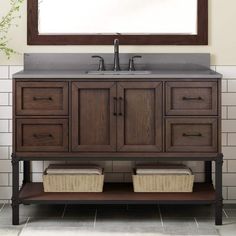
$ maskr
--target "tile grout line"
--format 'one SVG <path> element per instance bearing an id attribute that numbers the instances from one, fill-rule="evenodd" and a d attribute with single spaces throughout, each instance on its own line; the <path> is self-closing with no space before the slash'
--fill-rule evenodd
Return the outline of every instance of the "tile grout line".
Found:
<path id="1" fill-rule="evenodd" d="M 1 208 L 0 209 L 0 213 L 2 211 L 6 204 L 5 202 Z"/>
<path id="2" fill-rule="evenodd" d="M 68 205 L 65 205 L 63 210 L 61 218 L 64 218 L 67 206 Z"/>
<path id="3" fill-rule="evenodd" d="M 28 223 L 30 219 L 30 217 L 28 217 L 26 221 L 26 222 L 23 227 L 20 231 L 18 235 L 19 236 L 21 235 L 22 231 L 26 228 Z"/>
<path id="4" fill-rule="evenodd" d="M 159 213 L 162 227 L 164 228 L 164 224 L 161 212 L 160 207 L 160 205 L 158 205 Z"/>
<path id="5" fill-rule="evenodd" d="M 225 213 L 226 218 L 230 218 L 229 217 L 226 212 L 224 208 L 223 210 L 224 215 Z"/>
<path id="6" fill-rule="evenodd" d="M 198 229 L 199 227 L 199 225 L 197 221 L 196 217 L 194 217 L 194 220 L 197 226 Z"/>
<path id="7" fill-rule="evenodd" d="M 96 208 L 94 220 L 94 226 L 93 224 L 94 228 L 96 227 L 97 215 L 97 208 Z"/>

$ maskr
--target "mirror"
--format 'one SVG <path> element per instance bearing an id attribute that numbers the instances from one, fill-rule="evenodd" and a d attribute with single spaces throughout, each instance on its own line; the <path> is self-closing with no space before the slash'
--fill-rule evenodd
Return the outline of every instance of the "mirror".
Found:
<path id="1" fill-rule="evenodd" d="M 146 45 L 155 44 L 174 44 L 178 45 L 191 44 L 207 44 L 207 0 L 85 0 L 28 0 L 28 44 L 35 44 L 112 44 L 115 37 L 119 38 L 121 44 L 125 44 L 129 45 L 134 44 Z"/>

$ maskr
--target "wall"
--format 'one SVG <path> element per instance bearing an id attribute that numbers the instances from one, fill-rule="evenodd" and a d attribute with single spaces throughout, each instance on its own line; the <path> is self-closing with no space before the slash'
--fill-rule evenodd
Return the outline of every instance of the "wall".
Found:
<path id="1" fill-rule="evenodd" d="M 209 0 L 210 5 L 209 16 L 209 46 L 121 46 L 121 52 L 141 52 L 152 53 L 156 52 L 160 53 L 171 52 L 209 52 L 212 56 L 212 68 L 223 74 L 222 98 L 223 98 L 222 108 L 223 116 L 222 144 L 225 157 L 224 167 L 223 188 L 225 202 L 232 202 L 236 203 L 236 185 L 235 181 L 236 177 L 236 30 L 232 27 L 236 19 L 235 13 L 236 5 L 236 0 L 229 0 L 225 1 L 219 0 Z M 112 52 L 112 46 L 29 46 L 26 45 L 26 4 L 24 4 L 21 13 L 22 17 L 18 22 L 19 26 L 11 30 L 10 35 L 10 46 L 16 49 L 19 53 L 8 60 L 2 55 L 0 55 L 0 201 L 8 202 L 11 197 L 11 165 L 10 161 L 12 129 L 11 121 L 12 117 L 11 102 L 12 89 L 11 80 L 12 74 L 23 68 L 23 52 L 74 52 L 87 53 Z M 111 181 L 129 181 L 131 167 L 135 164 L 130 162 L 110 162 L 102 162 L 105 167 L 107 173 L 107 177 Z M 33 179 L 40 182 L 43 169 L 49 164 L 46 162 L 35 162 L 33 166 Z M 202 163 L 189 163 L 196 174 L 197 181 L 203 180 L 202 170 L 203 168 Z M 9 0 L 0 0 L 0 16 L 7 11 Z"/>

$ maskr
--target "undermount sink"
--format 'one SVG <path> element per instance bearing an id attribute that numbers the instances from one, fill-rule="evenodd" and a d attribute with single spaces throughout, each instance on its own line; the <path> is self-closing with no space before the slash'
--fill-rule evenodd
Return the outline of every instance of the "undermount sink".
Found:
<path id="1" fill-rule="evenodd" d="M 96 75 L 145 75 L 153 73 L 150 71 L 89 71 L 86 73 Z"/>

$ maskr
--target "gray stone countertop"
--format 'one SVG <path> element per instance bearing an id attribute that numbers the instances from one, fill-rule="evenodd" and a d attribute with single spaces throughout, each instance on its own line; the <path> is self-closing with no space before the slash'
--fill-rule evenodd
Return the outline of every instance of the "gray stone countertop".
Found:
<path id="1" fill-rule="evenodd" d="M 148 74 L 89 74 L 85 71 L 65 70 L 52 70 L 48 71 L 44 70 L 24 70 L 17 73 L 13 75 L 13 78 L 18 79 L 120 79 L 128 78 L 133 79 L 168 79 L 166 78 L 173 79 L 178 78 L 182 79 L 189 78 L 189 79 L 193 78 L 198 79 L 196 78 L 203 79 L 221 79 L 222 75 L 210 69 L 204 70 L 162 70 L 152 71 Z"/>

